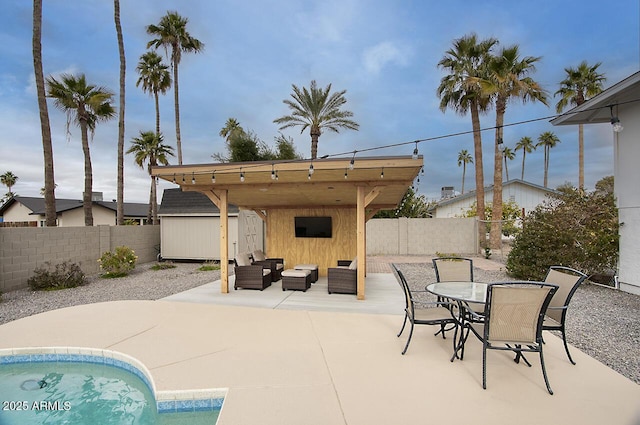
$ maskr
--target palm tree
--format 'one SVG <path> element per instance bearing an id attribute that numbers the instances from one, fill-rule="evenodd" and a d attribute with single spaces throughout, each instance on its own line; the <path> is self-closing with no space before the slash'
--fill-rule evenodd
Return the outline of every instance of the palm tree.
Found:
<path id="1" fill-rule="evenodd" d="M 522 150 L 523 152 L 522 166 L 521 175 L 521 180 L 524 180 L 525 159 L 527 153 L 531 153 L 537 147 L 533 143 L 532 139 L 527 136 L 522 137 L 515 147 L 515 151 Z"/>
<path id="2" fill-rule="evenodd" d="M 152 166 L 163 165 L 168 165 L 168 156 L 174 156 L 172 147 L 168 145 L 163 144 L 163 136 L 152 131 L 140 131 L 140 136 L 132 139 L 132 146 L 127 150 L 127 154 L 133 153 L 135 162 L 140 168 L 145 169 L 145 162 L 151 179 L 150 197 L 147 221 L 150 224 L 157 224 L 158 220 L 157 215 L 157 200 L 156 181 L 157 177 L 151 174 Z"/>
<path id="3" fill-rule="evenodd" d="M 148 93 L 154 97 L 155 110 L 156 114 L 156 134 L 160 134 L 160 120 L 159 97 L 159 93 L 166 94 L 172 84 L 168 65 L 162 63 L 162 57 L 153 51 L 148 51 L 141 56 L 136 69 L 139 75 L 136 85 L 137 87 L 142 86 L 143 92 Z"/>
<path id="4" fill-rule="evenodd" d="M 515 151 L 508 147 L 505 147 L 502 152 L 504 160 L 505 169 L 506 177 L 506 181 L 509 181 L 508 168 L 508 162 L 509 160 L 513 160 L 516 156 Z"/>
<path id="5" fill-rule="evenodd" d="M 34 69 L 42 138 L 44 162 L 44 178 L 45 222 L 47 227 L 56 227 L 55 185 L 52 141 L 46 96 L 45 83 L 42 61 L 41 32 L 42 26 L 42 0 L 34 0 L 33 19 L 33 31 L 32 46 Z"/>
<path id="6" fill-rule="evenodd" d="M 597 72 L 597 68 L 601 65 L 600 61 L 593 66 L 589 66 L 587 62 L 583 60 L 577 68 L 565 68 L 566 78 L 560 82 L 560 88 L 554 95 L 560 95 L 561 98 L 556 105 L 556 109 L 557 113 L 561 113 L 567 106 L 580 106 L 587 100 L 603 91 L 603 84 L 606 79 L 604 75 Z M 583 124 L 579 124 L 579 188 L 584 189 L 584 133 Z"/>
<path id="7" fill-rule="evenodd" d="M 550 149 L 556 146 L 560 142 L 559 138 L 552 132 L 548 131 L 541 134 L 538 138 L 538 142 L 536 146 L 544 146 L 544 187 L 546 188 L 548 185 L 548 173 L 549 163 Z"/>
<path id="8" fill-rule="evenodd" d="M 15 184 L 18 179 L 18 177 L 10 171 L 8 171 L 1 175 L 0 176 L 0 182 L 8 188 L 8 192 L 5 196 L 5 198 L 9 199 L 15 195 L 12 190 L 12 188 Z"/>
<path id="9" fill-rule="evenodd" d="M 491 96 L 495 102 L 496 114 L 496 125 L 494 149 L 494 174 L 492 215 L 496 219 L 492 220 L 490 235 L 491 247 L 497 249 L 501 247 L 502 205 L 502 170 L 503 154 L 500 147 L 503 142 L 503 131 L 504 117 L 508 101 L 513 98 L 520 98 L 523 102 L 532 101 L 540 101 L 547 106 L 547 96 L 545 90 L 528 75 L 535 71 L 535 64 L 541 58 L 529 56 L 521 58 L 518 44 L 503 49 L 489 61 L 488 77 L 481 80 L 482 88 L 486 95 Z"/>
<path id="10" fill-rule="evenodd" d="M 443 77 L 437 90 L 437 95 L 441 99 L 440 108 L 444 113 L 448 106 L 461 115 L 465 115 L 470 111 L 474 138 L 475 177 L 476 187 L 477 216 L 481 222 L 485 220 L 485 205 L 481 131 L 479 116 L 480 112 L 486 111 L 488 104 L 488 98 L 482 92 L 477 79 L 482 76 L 492 48 L 498 43 L 494 38 L 478 41 L 476 34 L 470 34 L 454 41 L 453 48 L 448 50 L 438 64 L 440 68 L 447 70 L 450 74 Z M 479 238 L 482 247 L 486 245 L 484 226 L 478 226 Z"/>
<path id="11" fill-rule="evenodd" d="M 311 159 L 316 159 L 318 140 L 324 128 L 339 133 L 340 128 L 359 130 L 359 124 L 349 118 L 353 116 L 352 112 L 339 109 L 347 102 L 345 96 L 346 90 L 340 91 L 330 95 L 331 83 L 323 89 L 317 87 L 316 81 L 312 80 L 309 90 L 305 87 L 301 89 L 292 84 L 293 91 L 291 95 L 293 101 L 286 98 L 283 102 L 293 111 L 291 115 L 283 116 L 275 120 L 274 123 L 280 124 L 279 130 L 295 126 L 302 126 L 301 134 L 310 127 L 311 145 Z"/>
<path id="12" fill-rule="evenodd" d="M 463 168 L 461 194 L 464 194 L 464 188 L 466 169 L 466 165 L 470 163 L 473 163 L 473 159 L 472 157 L 466 149 L 464 149 L 459 152 L 457 161 L 459 167 L 463 165 Z"/>
<path id="13" fill-rule="evenodd" d="M 190 35 L 186 28 L 189 19 L 180 16 L 176 11 L 168 11 L 166 15 L 162 17 L 158 25 L 150 25 L 146 27 L 147 34 L 157 37 L 147 43 L 147 48 L 152 47 L 156 48 L 164 47 L 166 53 L 170 48 L 171 52 L 170 60 L 173 71 L 174 96 L 175 110 L 176 142 L 178 154 L 178 159 L 179 165 L 182 165 L 182 151 L 180 131 L 178 68 L 183 53 L 198 53 L 204 49 L 204 44 L 199 40 Z"/>
<path id="14" fill-rule="evenodd" d="M 118 130 L 117 163 L 117 195 L 116 218 L 116 225 L 124 225 L 124 153 L 125 119 L 125 92 L 126 70 L 126 63 L 122 30 L 120 20 L 120 4 L 119 0 L 114 0 L 114 18 L 118 43 L 120 69 L 119 107 Z"/>
<path id="15" fill-rule="evenodd" d="M 230 139 L 236 132 L 240 132 L 244 133 L 244 130 L 237 119 L 233 118 L 228 118 L 226 122 L 224 127 L 220 130 L 219 135 L 225 139 L 228 144 Z"/>
<path id="16" fill-rule="evenodd" d="M 62 74 L 60 81 L 51 76 L 47 77 L 48 96 L 54 99 L 54 105 L 67 114 L 67 133 L 72 118 L 80 128 L 84 158 L 84 169 L 85 177 L 84 182 L 83 205 L 85 220 L 85 226 L 93 226 L 92 203 L 92 167 L 90 154 L 88 133 L 94 134 L 96 124 L 100 121 L 105 121 L 114 117 L 115 111 L 111 103 L 113 95 L 107 88 L 87 84 L 84 73 L 77 77 L 69 74 Z"/>

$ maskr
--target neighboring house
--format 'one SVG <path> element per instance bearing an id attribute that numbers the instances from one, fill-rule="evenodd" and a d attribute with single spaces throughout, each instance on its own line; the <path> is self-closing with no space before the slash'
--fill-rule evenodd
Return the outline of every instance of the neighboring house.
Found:
<path id="1" fill-rule="evenodd" d="M 17 196 L 12 198 L 0 207 L 0 215 L 5 226 L 10 224 L 34 227 L 45 227 L 45 207 L 44 198 Z M 84 226 L 84 220 L 83 201 L 71 199 L 56 199 L 57 226 L 61 227 Z M 103 201 L 101 192 L 94 193 L 93 212 L 94 225 L 116 225 L 116 214 L 117 206 L 116 202 Z M 133 220 L 143 225 L 147 218 L 148 204 L 134 203 L 124 203 L 124 220 Z"/>
<path id="2" fill-rule="evenodd" d="M 184 192 L 179 188 L 164 190 L 161 204 L 158 213 L 161 225 L 161 259 L 220 260 L 220 211 L 204 194 L 197 192 Z M 251 252 L 257 249 L 264 249 L 264 229 L 262 220 L 254 213 L 249 211 L 241 211 L 235 206 L 229 205 L 228 232 L 228 250 L 230 258 L 234 258 L 237 252 Z"/>
<path id="3" fill-rule="evenodd" d="M 557 192 L 539 185 L 531 183 L 518 179 L 513 179 L 503 183 L 503 202 L 514 201 L 525 213 L 525 215 L 543 202 L 548 196 Z M 437 202 L 430 212 L 434 218 L 441 218 L 462 217 L 476 201 L 476 194 L 474 190 L 461 195 L 447 198 Z M 493 186 L 489 186 L 485 188 L 485 203 L 491 203 L 493 199 Z"/>
<path id="4" fill-rule="evenodd" d="M 552 125 L 572 125 L 596 123 L 606 123 L 617 124 L 617 119 L 624 128 L 617 132 L 612 128 L 614 155 L 614 188 L 618 206 L 620 229 L 620 251 L 618 276 L 621 290 L 640 295 L 640 191 L 636 185 L 640 180 L 640 89 L 640 72 L 637 72 L 577 107 L 552 120 Z"/>

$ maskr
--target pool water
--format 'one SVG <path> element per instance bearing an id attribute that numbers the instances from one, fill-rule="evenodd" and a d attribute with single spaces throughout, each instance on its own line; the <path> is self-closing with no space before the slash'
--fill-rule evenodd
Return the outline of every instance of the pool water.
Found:
<path id="1" fill-rule="evenodd" d="M 100 364 L 43 362 L 44 363 L 20 363 L 0 365 L 0 425 L 47 424 L 53 425 L 57 424 L 154 425 L 212 425 L 216 423 L 219 411 L 172 413 L 158 413 L 155 399 L 147 384 L 137 376 L 125 370 L 110 365 Z"/>

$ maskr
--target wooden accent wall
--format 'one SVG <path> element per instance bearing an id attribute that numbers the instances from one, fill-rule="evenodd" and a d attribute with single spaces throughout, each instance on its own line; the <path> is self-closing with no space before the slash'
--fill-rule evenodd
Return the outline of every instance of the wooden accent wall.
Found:
<path id="1" fill-rule="evenodd" d="M 285 258 L 285 268 L 292 268 L 297 264 L 318 264 L 320 276 L 326 276 L 327 268 L 336 266 L 337 259 L 353 259 L 356 255 L 356 208 L 341 208 L 337 209 L 325 208 L 317 209 L 286 209 L 268 210 L 267 215 L 267 237 L 266 246 L 268 256 Z M 294 218 L 298 216 L 307 216 L 332 217 L 332 238 L 295 238 Z"/>

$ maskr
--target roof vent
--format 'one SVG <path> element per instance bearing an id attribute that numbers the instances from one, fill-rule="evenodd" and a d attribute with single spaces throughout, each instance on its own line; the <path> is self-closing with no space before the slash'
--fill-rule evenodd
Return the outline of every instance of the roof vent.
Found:
<path id="1" fill-rule="evenodd" d="M 450 198 L 454 196 L 455 195 L 454 186 L 443 186 L 445 187 L 441 187 L 441 198 L 444 199 Z"/>

